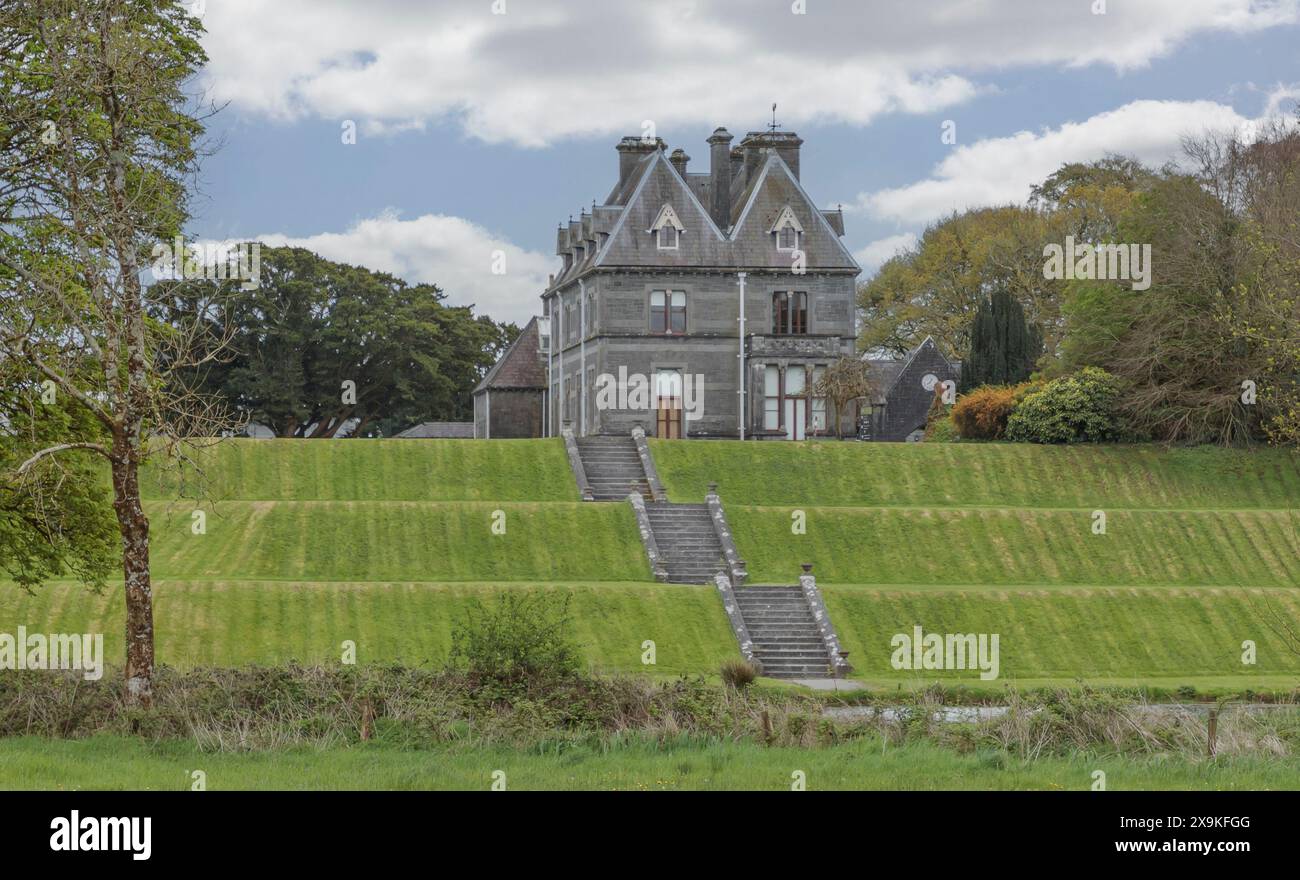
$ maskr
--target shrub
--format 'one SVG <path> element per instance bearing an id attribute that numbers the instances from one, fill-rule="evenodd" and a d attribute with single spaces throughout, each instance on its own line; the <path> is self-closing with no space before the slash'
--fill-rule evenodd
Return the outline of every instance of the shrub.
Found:
<path id="1" fill-rule="evenodd" d="M 1007 439 L 1018 442 L 1061 443 L 1114 441 L 1120 439 L 1123 433 L 1116 406 L 1120 395 L 1119 381 L 1113 376 L 1100 368 L 1087 367 L 1072 375 L 1051 381 L 1041 388 L 1026 395 L 1008 419 L 1006 433 Z"/>
<path id="2" fill-rule="evenodd" d="M 451 666 L 463 668 L 473 676 L 510 684 L 522 681 L 570 677 L 580 670 L 580 652 L 572 637 L 572 619 L 569 609 L 570 594 L 510 589 L 502 592 L 491 606 L 485 605 L 476 599 L 469 601 L 464 617 L 452 629 L 450 658 Z"/>
<path id="3" fill-rule="evenodd" d="M 738 690 L 742 690 L 752 684 L 758 676 L 759 672 L 755 665 L 749 661 L 732 659 L 723 662 L 720 668 L 720 673 L 724 683 Z"/>
<path id="4" fill-rule="evenodd" d="M 936 383 L 931 405 L 927 413 L 926 425 L 923 440 L 930 442 L 953 442 L 957 439 L 957 432 L 950 415 L 951 407 L 943 402 L 944 387 L 942 383 Z"/>
<path id="5" fill-rule="evenodd" d="M 1033 385 L 1025 383 L 1017 386 L 982 386 L 962 396 L 952 410 L 952 419 L 961 438 L 979 440 L 1001 440 L 1005 435 L 1009 418 L 1020 400 Z"/>

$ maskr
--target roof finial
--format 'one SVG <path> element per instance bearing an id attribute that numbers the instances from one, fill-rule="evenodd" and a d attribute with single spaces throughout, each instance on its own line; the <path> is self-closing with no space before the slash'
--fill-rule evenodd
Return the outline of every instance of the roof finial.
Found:
<path id="1" fill-rule="evenodd" d="M 768 128 L 775 133 L 778 130 L 779 124 L 776 119 L 776 113 L 777 105 L 774 101 L 772 105 L 772 121 Z"/>

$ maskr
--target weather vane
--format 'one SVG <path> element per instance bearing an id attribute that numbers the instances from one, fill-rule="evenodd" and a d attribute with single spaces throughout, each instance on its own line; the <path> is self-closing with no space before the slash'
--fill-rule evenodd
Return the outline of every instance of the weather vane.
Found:
<path id="1" fill-rule="evenodd" d="M 770 131 L 775 132 L 778 130 L 779 125 L 776 120 L 776 113 L 777 105 L 774 101 L 772 105 L 772 121 L 769 127 Z"/>

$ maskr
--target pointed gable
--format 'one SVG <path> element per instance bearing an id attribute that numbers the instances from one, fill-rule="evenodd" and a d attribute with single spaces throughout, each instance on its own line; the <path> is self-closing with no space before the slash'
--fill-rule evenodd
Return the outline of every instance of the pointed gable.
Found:
<path id="1" fill-rule="evenodd" d="M 597 260 L 599 265 L 686 266 L 720 263 L 725 239 L 691 189 L 659 150 L 646 160 L 635 188 L 627 197 L 627 203 Z M 679 231 L 680 238 L 676 249 L 662 250 L 658 247 L 658 232 L 667 223 Z"/>
<path id="2" fill-rule="evenodd" d="M 534 316 L 475 388 L 473 393 L 478 394 L 487 390 L 520 390 L 531 389 L 544 390 L 546 386 L 546 363 L 540 347 L 539 319 Z"/>
<path id="3" fill-rule="evenodd" d="M 770 151 L 748 191 L 736 217 L 732 235 L 734 258 L 738 264 L 788 269 L 791 264 L 791 251 L 778 249 L 775 233 L 781 223 L 793 220 L 801 231 L 799 247 L 805 253 L 807 269 L 840 269 L 859 270 L 857 264 L 819 208 L 812 201 L 783 160 L 774 151 Z"/>

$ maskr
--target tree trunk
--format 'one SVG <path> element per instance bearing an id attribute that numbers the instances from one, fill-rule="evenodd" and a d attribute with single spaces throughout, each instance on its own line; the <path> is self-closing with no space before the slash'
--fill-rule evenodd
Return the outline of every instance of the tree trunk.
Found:
<path id="1" fill-rule="evenodd" d="M 126 609 L 126 680 L 128 701 L 146 707 L 151 704 L 154 657 L 152 594 L 149 552 L 149 521 L 141 505 L 138 480 L 138 461 L 131 449 L 115 448 L 112 460 L 113 504 L 122 537 Z"/>

